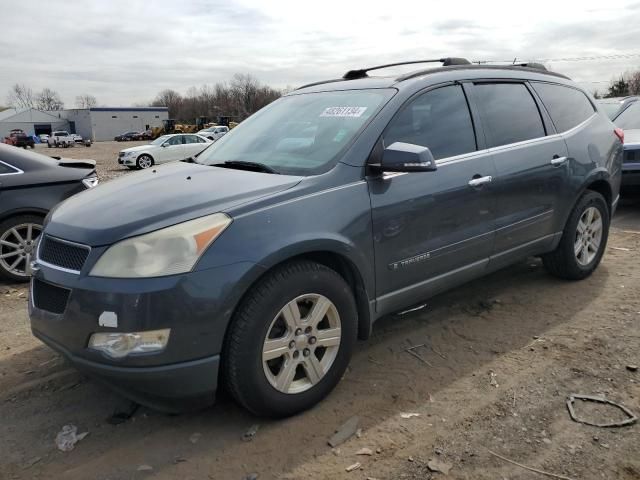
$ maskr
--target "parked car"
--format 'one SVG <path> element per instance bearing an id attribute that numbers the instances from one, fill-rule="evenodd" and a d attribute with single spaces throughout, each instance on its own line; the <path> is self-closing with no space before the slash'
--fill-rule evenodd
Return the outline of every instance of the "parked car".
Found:
<path id="1" fill-rule="evenodd" d="M 83 137 L 81 135 L 77 134 L 70 134 L 71 137 L 75 143 L 84 143 Z"/>
<path id="2" fill-rule="evenodd" d="M 186 159 L 200 153 L 211 144 L 210 140 L 196 134 L 172 134 L 162 136 L 147 145 L 142 145 L 128 148 L 121 151 L 118 156 L 118 163 L 132 169 L 145 169 L 157 164 Z"/>
<path id="3" fill-rule="evenodd" d="M 73 139 L 70 134 L 66 131 L 54 131 L 48 139 L 47 144 L 49 148 L 54 147 L 62 147 L 66 148 L 75 144 Z"/>
<path id="4" fill-rule="evenodd" d="M 624 156 L 622 168 L 622 189 L 623 193 L 637 193 L 640 189 L 640 101 L 634 101 L 626 103 L 625 108 L 621 109 L 613 119 L 613 122 L 624 131 Z"/>
<path id="5" fill-rule="evenodd" d="M 612 120 L 617 117 L 620 113 L 632 103 L 637 102 L 640 98 L 639 96 L 629 96 L 625 97 L 614 97 L 598 99 L 597 102 L 598 104 Z"/>
<path id="6" fill-rule="evenodd" d="M 129 131 L 121 134 L 115 137 L 114 138 L 115 141 L 119 141 L 120 142 L 125 141 L 129 141 L 138 140 L 139 138 L 139 133 L 134 131 Z"/>
<path id="7" fill-rule="evenodd" d="M 422 69 L 396 77 L 368 77 L 372 69 L 349 71 L 342 81 L 327 81 L 303 87 L 271 103 L 189 162 L 177 162 L 109 182 L 65 202 L 50 215 L 39 250 L 29 304 L 32 332 L 79 367 L 146 405 L 172 410 L 212 403 L 221 383 L 241 405 L 258 415 L 285 416 L 307 409 L 325 397 L 342 378 L 358 338 L 366 340 L 376 319 L 422 302 L 428 297 L 531 256 L 540 256 L 551 275 L 576 281 L 592 274 L 605 252 L 610 220 L 618 202 L 622 160 L 622 135 L 589 94 L 565 76 L 529 66 L 471 65 L 463 59 L 444 59 L 442 68 Z"/>
<path id="8" fill-rule="evenodd" d="M 217 140 L 229 132 L 229 127 L 225 126 L 213 126 L 215 127 L 204 128 L 196 133 L 200 135 L 213 141 Z"/>
<path id="9" fill-rule="evenodd" d="M 8 138 L 6 136 L 4 143 L 14 146 L 24 148 L 30 147 L 31 149 L 35 148 L 35 142 L 33 137 L 29 136 L 21 129 L 14 129 L 10 131 Z"/>
<path id="10" fill-rule="evenodd" d="M 139 132 L 137 140 L 152 140 L 153 138 L 153 134 L 151 130 L 144 130 L 146 131 Z"/>
<path id="11" fill-rule="evenodd" d="M 48 139 L 49 139 L 49 135 L 47 134 L 42 134 L 38 135 L 39 138 L 41 143 L 47 143 Z"/>
<path id="12" fill-rule="evenodd" d="M 15 281 L 27 281 L 29 277 L 29 266 L 36 243 L 42 230 L 43 221 L 48 212 L 58 203 L 74 194 L 95 186 L 98 182 L 95 170 L 95 162 L 91 160 L 74 160 L 55 158 L 0 144 L 0 223 L 0 276 Z"/>

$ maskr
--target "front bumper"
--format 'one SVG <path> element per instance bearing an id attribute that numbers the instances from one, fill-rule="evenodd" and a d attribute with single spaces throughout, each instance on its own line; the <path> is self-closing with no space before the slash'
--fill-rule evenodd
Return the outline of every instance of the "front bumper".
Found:
<path id="1" fill-rule="evenodd" d="M 131 157 L 118 157 L 118 162 L 121 166 L 122 165 L 132 166 L 136 164 L 136 159 Z"/>
<path id="2" fill-rule="evenodd" d="M 139 403 L 161 411 L 178 412 L 203 408 L 214 403 L 220 360 L 220 356 L 216 355 L 202 359 L 153 367 L 123 367 L 103 364 L 74 355 L 64 347 L 40 332 L 34 329 L 33 334 L 47 345 L 61 354 L 80 371 L 100 381 L 121 394 Z"/>
<path id="3" fill-rule="evenodd" d="M 80 370 L 100 380 L 127 397 L 156 409 L 168 411 L 179 411 L 202 407 L 213 403 L 218 382 L 218 372 L 224 336 L 233 311 L 256 271 L 256 265 L 251 263 L 238 263 L 169 277 L 143 279 L 113 279 L 92 277 L 65 271 L 41 264 L 34 274 L 29 302 L 29 312 L 33 334 L 52 348 L 60 352 Z M 138 332 L 169 328 L 171 332 L 168 344 L 162 352 L 129 355 L 121 359 L 114 359 L 98 351 L 87 348 L 90 336 L 96 332 Z M 115 327 L 100 325 L 98 320 L 103 312 L 112 312 L 118 317 Z"/>

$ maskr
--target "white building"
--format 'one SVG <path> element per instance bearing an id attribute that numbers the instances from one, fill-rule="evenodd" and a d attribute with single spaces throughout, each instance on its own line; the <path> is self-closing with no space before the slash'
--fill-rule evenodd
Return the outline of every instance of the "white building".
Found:
<path id="1" fill-rule="evenodd" d="M 61 130 L 69 128 L 67 120 L 61 117 L 58 112 L 45 112 L 33 108 L 19 109 L 11 108 L 0 112 L 0 140 L 9 134 L 10 130 L 17 129 L 22 129 L 29 135 L 37 135 L 45 133 L 49 134 L 54 130 Z"/>
<path id="2" fill-rule="evenodd" d="M 128 131 L 142 131 L 154 127 L 159 127 L 163 125 L 162 121 L 168 118 L 168 109 L 164 107 L 133 107 L 127 108 L 99 107 L 84 109 L 68 109 L 59 111 L 45 112 L 32 108 L 19 110 L 11 109 L 0 112 L 0 138 L 8 135 L 9 131 L 19 127 L 29 135 L 49 134 L 56 130 L 65 130 L 96 141 L 112 140 L 115 136 Z"/>

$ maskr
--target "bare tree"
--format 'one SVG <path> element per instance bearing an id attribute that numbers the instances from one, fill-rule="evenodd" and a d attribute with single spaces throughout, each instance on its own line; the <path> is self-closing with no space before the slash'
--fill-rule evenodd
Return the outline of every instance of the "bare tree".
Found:
<path id="1" fill-rule="evenodd" d="M 64 108 L 64 104 L 61 99 L 58 93 L 48 88 L 44 88 L 36 97 L 36 104 L 38 109 L 48 111 L 56 110 L 60 110 Z"/>
<path id="2" fill-rule="evenodd" d="M 36 102 L 35 100 L 35 96 L 31 88 L 24 84 L 17 84 L 13 85 L 7 97 L 7 102 L 9 106 L 16 108 L 33 108 Z"/>
<path id="3" fill-rule="evenodd" d="M 77 107 L 81 109 L 85 109 L 95 107 L 97 104 L 97 100 L 95 96 L 86 93 L 75 97 L 75 102 Z"/>
<path id="4" fill-rule="evenodd" d="M 640 71 L 635 71 L 630 74 L 628 79 L 629 93 L 631 95 L 640 95 Z"/>
<path id="5" fill-rule="evenodd" d="M 167 89 L 160 92 L 153 101 L 151 105 L 154 106 L 164 106 L 168 108 L 170 118 L 176 118 L 180 107 L 182 103 L 182 96 L 176 91 L 171 89 Z"/>

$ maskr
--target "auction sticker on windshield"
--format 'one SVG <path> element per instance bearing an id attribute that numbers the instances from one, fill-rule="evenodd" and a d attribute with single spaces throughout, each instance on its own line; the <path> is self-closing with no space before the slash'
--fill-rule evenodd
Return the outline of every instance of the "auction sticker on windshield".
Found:
<path id="1" fill-rule="evenodd" d="M 366 111 L 367 107 L 328 107 L 322 112 L 321 117 L 360 117 Z"/>

